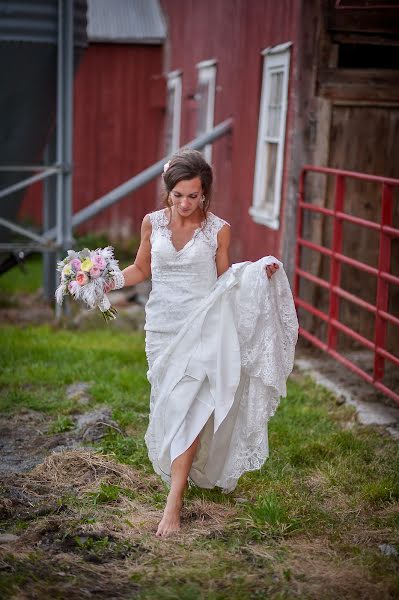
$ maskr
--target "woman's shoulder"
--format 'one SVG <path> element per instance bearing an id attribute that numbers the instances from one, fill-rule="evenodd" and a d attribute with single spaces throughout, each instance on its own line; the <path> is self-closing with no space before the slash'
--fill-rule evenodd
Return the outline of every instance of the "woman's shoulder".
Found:
<path id="1" fill-rule="evenodd" d="M 225 225 L 226 225 L 230 228 L 231 226 L 229 222 L 209 211 L 207 215 L 207 221 L 210 222 L 211 227 L 217 229 L 218 232 Z"/>
<path id="2" fill-rule="evenodd" d="M 166 209 L 162 208 L 163 209 L 156 210 L 146 214 L 145 219 L 148 219 L 154 229 L 155 228 L 165 225 L 167 221 Z"/>

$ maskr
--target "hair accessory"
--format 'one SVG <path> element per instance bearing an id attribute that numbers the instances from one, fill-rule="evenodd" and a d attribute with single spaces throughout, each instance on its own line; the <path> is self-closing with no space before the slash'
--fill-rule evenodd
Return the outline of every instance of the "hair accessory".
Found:
<path id="1" fill-rule="evenodd" d="M 168 162 L 164 164 L 163 169 L 164 174 L 168 169 L 170 165 L 170 159 Z"/>

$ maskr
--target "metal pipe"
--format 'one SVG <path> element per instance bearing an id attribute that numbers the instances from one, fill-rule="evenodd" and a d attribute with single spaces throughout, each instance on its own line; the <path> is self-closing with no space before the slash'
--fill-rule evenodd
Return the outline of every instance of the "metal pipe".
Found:
<path id="1" fill-rule="evenodd" d="M 54 251 L 42 251 L 43 272 L 42 277 L 44 295 L 48 301 L 53 301 L 55 292 L 57 285 L 57 274 L 56 267 L 57 259 L 56 246 L 54 242 Z M 56 224 L 56 179 L 52 177 L 44 180 L 43 191 L 43 227 L 45 231 Z M 44 157 L 46 163 L 51 164 L 55 158 L 55 144 L 56 142 L 54 133 L 53 132 L 46 147 Z"/>
<path id="2" fill-rule="evenodd" d="M 64 4 L 64 108 L 64 126 L 63 131 L 64 135 L 63 140 L 64 144 L 63 151 L 63 161 L 66 168 L 63 173 L 63 238 L 64 250 L 72 246 L 73 242 L 72 235 L 72 177 L 73 143 L 73 89 L 74 43 L 73 33 L 74 23 L 73 17 L 74 9 L 74 2 L 67 0 Z"/>
<path id="3" fill-rule="evenodd" d="M 325 174 L 341 175 L 346 177 L 350 177 L 355 179 L 359 179 L 365 181 L 374 182 L 391 185 L 398 186 L 398 179 L 385 177 L 383 176 L 378 176 L 365 173 L 350 171 L 339 169 L 327 167 L 321 167 L 310 165 L 306 165 L 301 168 L 307 171 Z"/>
<path id="4" fill-rule="evenodd" d="M 0 172 L 20 172 L 29 171 L 27 172 L 35 171 L 39 171 L 46 170 L 49 168 L 54 168 L 56 171 L 60 168 L 55 165 L 51 165 L 46 164 L 42 165 L 23 165 L 17 166 L 19 165 L 0 166 Z"/>
<path id="5" fill-rule="evenodd" d="M 58 0 L 58 21 L 57 44 L 57 86 L 56 119 L 56 162 L 64 168 L 64 146 L 63 142 L 64 130 L 64 37 L 64 21 L 63 17 L 64 7 L 64 0 Z M 56 259 L 61 261 L 64 238 L 63 237 L 63 209 L 64 197 L 63 174 L 63 169 L 57 173 L 56 190 L 56 224 L 54 232 L 58 248 Z M 55 313 L 57 320 L 63 315 L 63 307 L 56 303 L 55 308 Z M 57 272 L 57 285 L 60 281 L 60 277 Z M 45 232 L 43 236 L 47 237 Z"/>
<path id="6" fill-rule="evenodd" d="M 0 192 L 0 198 L 4 197 L 20 189 L 22 189 L 36 182 L 44 179 L 58 172 L 60 169 L 51 167 L 40 173 L 32 176 L 17 183 L 2 189 Z"/>
<path id="7" fill-rule="evenodd" d="M 57 164 L 64 166 L 63 144 L 64 122 L 64 79 L 63 75 L 64 63 L 63 16 L 63 10 L 64 0 L 58 0 L 58 23 L 57 46 L 57 111 L 56 130 L 56 160 Z M 63 228 L 62 224 L 63 214 L 63 174 L 61 169 L 57 175 L 57 188 L 56 203 L 57 209 L 56 236 L 57 245 L 62 247 L 63 243 Z"/>
<path id="8" fill-rule="evenodd" d="M 40 243 L 50 246 L 53 246 L 52 240 L 47 239 L 42 236 L 20 226 L 4 218 L 0 217 L 0 225 L 4 226 L 4 227 Z"/>

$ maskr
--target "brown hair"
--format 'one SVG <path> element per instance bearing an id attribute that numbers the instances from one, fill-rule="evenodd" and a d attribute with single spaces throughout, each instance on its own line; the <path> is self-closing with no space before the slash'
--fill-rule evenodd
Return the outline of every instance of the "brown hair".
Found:
<path id="1" fill-rule="evenodd" d="M 188 148 L 184 148 L 177 152 L 171 157 L 169 166 L 167 170 L 163 175 L 164 188 L 165 188 L 163 201 L 166 207 L 171 208 L 171 204 L 168 202 L 169 194 L 176 184 L 183 180 L 190 180 L 196 177 L 200 178 L 202 184 L 202 188 L 205 199 L 202 208 L 205 218 L 210 205 L 212 192 L 213 174 L 211 167 L 204 158 L 201 152 Z"/>

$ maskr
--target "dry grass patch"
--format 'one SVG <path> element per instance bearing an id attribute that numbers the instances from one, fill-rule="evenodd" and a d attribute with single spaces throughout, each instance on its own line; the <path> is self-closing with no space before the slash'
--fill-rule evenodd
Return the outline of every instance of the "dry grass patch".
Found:
<path id="1" fill-rule="evenodd" d="M 137 593 L 138 585 L 133 580 L 145 576 L 146 585 L 161 572 L 167 576 L 166 564 L 173 562 L 173 571 L 186 573 L 188 561 L 195 572 L 202 567 L 201 554 L 208 556 L 208 565 L 213 563 L 206 551 L 198 547 L 193 554 L 192 547 L 196 540 L 211 538 L 230 526 L 236 514 L 235 507 L 199 498 L 186 500 L 182 513 L 182 531 L 166 540 L 154 536 L 163 511 L 154 508 L 153 495 L 166 496 L 166 488 L 155 475 L 148 476 L 127 465 L 117 463 L 113 458 L 88 450 L 73 450 L 49 456 L 29 473 L 4 477 L 1 484 L 3 493 L 1 507 L 10 531 L 17 533 L 17 539 L 0 545 L 0 569 L 3 579 L 0 583 L 2 597 L 25 598 L 47 598 L 66 597 L 70 600 L 90 597 L 111 598 L 131 598 Z"/>
<path id="2" fill-rule="evenodd" d="M 288 539 L 282 544 L 277 547 L 266 547 L 262 544 L 253 544 L 246 546 L 245 550 L 253 555 L 267 560 L 273 571 L 273 578 L 278 584 L 277 588 L 289 590 L 289 598 L 299 598 L 333 600 L 341 599 L 356 600 L 392 600 L 398 591 L 397 578 L 393 568 L 392 577 L 380 576 L 377 571 L 370 569 L 370 564 L 363 564 L 361 559 L 349 552 L 345 554 L 342 544 L 333 544 L 326 538 L 309 539 L 302 536 Z"/>

